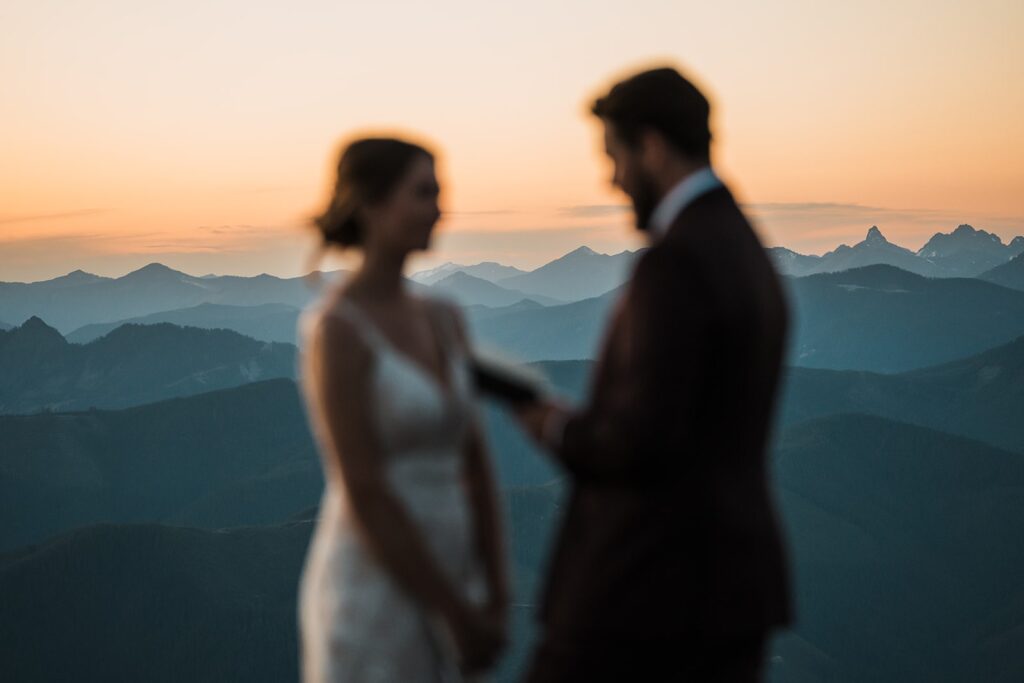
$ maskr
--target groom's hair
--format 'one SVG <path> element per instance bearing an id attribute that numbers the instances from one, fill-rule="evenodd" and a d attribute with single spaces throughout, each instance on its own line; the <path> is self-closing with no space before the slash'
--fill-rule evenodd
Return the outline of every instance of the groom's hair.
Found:
<path id="1" fill-rule="evenodd" d="M 675 69 L 666 67 L 641 72 L 614 85 L 607 94 L 595 100 L 591 109 L 592 113 L 603 120 L 612 123 L 618 136 L 629 145 L 635 145 L 643 131 L 652 129 L 661 134 L 678 152 L 692 159 L 707 162 L 710 157 L 711 135 L 709 125 L 710 104 L 698 88 Z"/>

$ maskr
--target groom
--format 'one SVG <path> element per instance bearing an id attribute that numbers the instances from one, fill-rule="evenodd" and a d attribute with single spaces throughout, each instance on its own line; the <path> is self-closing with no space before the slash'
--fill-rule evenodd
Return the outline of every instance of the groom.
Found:
<path id="1" fill-rule="evenodd" d="M 759 681 L 769 631 L 790 621 L 786 559 L 768 483 L 766 455 L 788 320 L 780 285 L 763 248 L 737 203 L 710 167 L 709 103 L 699 90 L 675 70 L 664 68 L 640 73 L 614 86 L 591 110 L 603 122 L 606 151 L 614 165 L 614 184 L 631 198 L 638 228 L 647 234 L 651 246 L 639 260 L 608 330 L 588 405 L 574 414 L 555 403 L 535 403 L 519 412 L 521 423 L 572 475 L 571 500 L 552 560 L 542 606 L 543 633 L 528 678 L 529 683 L 614 680 Z"/>

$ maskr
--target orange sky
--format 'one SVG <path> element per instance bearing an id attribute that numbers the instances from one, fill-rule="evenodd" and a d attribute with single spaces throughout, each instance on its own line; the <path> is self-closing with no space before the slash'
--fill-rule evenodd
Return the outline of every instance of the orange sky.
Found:
<path id="1" fill-rule="evenodd" d="M 1007 238 L 1024 231 L 1024 2 L 1012 1 L 816 3 L 810 1 L 689 3 L 675 1 L 478 3 L 474 2 L 284 3 L 7 0 L 0 10 L 0 280 L 35 280 L 80 268 L 114 276 L 155 260 L 191 272 L 298 274 L 312 245 L 301 225 L 323 202 L 338 141 L 363 129 L 411 131 L 441 150 L 446 211 L 434 252 L 417 262 L 495 260 L 531 268 L 584 243 L 602 252 L 636 247 L 622 199 L 609 191 L 596 126 L 585 114 L 587 101 L 613 78 L 637 67 L 668 61 L 686 68 L 714 99 L 715 163 L 756 218 L 766 242 L 816 253 L 860 238 L 875 223 L 893 240 L 916 249 L 930 234 L 967 222 Z"/>

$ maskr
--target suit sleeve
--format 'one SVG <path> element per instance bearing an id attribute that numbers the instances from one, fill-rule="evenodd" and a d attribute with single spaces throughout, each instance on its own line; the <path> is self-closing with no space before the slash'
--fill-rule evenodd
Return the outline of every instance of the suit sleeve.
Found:
<path id="1" fill-rule="evenodd" d="M 610 376 L 596 388 L 587 408 L 566 422 L 556 456 L 573 475 L 582 480 L 651 483 L 681 471 L 691 459 L 692 428 L 698 416 L 701 381 L 707 371 L 711 304 L 705 282 L 684 252 L 663 247 L 650 249 L 637 266 L 615 334 L 620 338 L 604 352 L 612 354 Z"/>

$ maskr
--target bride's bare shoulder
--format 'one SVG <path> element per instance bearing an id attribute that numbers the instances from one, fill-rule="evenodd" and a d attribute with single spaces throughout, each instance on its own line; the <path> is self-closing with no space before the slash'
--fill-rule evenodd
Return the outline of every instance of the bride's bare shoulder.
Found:
<path id="1" fill-rule="evenodd" d="M 349 304 L 343 291 L 325 296 L 323 300 L 312 306 L 303 313 L 301 325 L 307 344 L 319 347 L 325 351 L 332 352 L 343 349 L 349 352 L 346 356 L 362 356 L 369 353 L 369 348 L 356 320 L 347 313 Z"/>
<path id="2" fill-rule="evenodd" d="M 466 326 L 462 310 L 454 301 L 439 297 L 423 297 L 423 303 L 427 308 L 429 313 L 436 316 L 440 323 L 454 335 L 455 341 L 464 346 L 468 344 L 468 336 L 466 332 Z"/>

